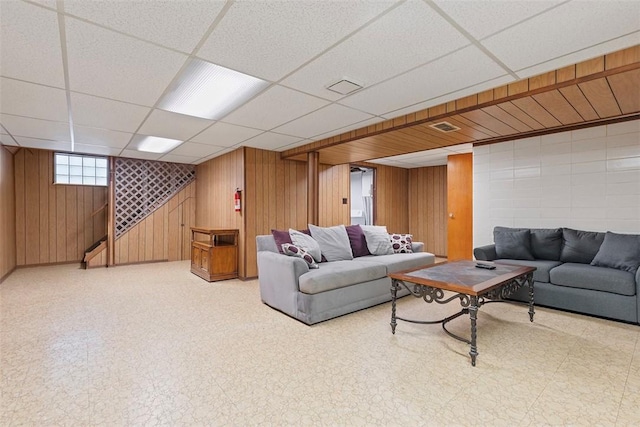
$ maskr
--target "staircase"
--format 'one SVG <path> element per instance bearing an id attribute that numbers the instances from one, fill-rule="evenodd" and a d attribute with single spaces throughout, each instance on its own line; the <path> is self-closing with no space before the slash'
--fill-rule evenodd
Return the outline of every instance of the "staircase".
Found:
<path id="1" fill-rule="evenodd" d="M 105 236 L 95 243 L 86 250 L 84 257 L 82 261 L 82 268 L 86 269 L 98 267 L 107 267 L 107 236 Z"/>

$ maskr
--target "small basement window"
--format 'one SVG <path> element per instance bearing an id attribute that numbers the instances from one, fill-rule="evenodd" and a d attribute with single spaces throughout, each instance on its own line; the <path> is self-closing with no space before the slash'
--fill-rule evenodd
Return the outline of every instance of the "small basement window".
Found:
<path id="1" fill-rule="evenodd" d="M 55 153 L 54 160 L 54 165 L 55 169 L 54 180 L 55 184 L 85 185 L 100 186 L 107 186 L 108 163 L 106 157 L 101 157 L 80 155 L 59 153 Z"/>

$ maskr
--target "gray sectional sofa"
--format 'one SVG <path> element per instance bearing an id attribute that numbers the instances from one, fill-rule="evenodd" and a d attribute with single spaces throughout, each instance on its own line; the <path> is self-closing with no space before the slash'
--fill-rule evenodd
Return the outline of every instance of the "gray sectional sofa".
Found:
<path id="1" fill-rule="evenodd" d="M 496 227 L 494 231 L 494 244 L 475 248 L 474 255 L 477 260 L 537 267 L 534 276 L 534 295 L 536 304 L 638 324 L 640 320 L 640 235 L 591 232 L 563 228 L 553 229 L 520 229 Z M 528 301 L 527 290 L 521 289 L 511 297 L 524 302 Z"/>
<path id="2" fill-rule="evenodd" d="M 319 268 L 309 268 L 309 264 L 302 259 L 280 253 L 273 235 L 257 236 L 257 250 L 258 276 L 261 298 L 265 304 L 309 325 L 389 301 L 391 297 L 391 281 L 387 274 L 435 263 L 434 254 L 423 252 L 423 243 L 411 242 L 413 253 L 399 253 L 395 254 L 358 256 L 352 259 L 317 263 Z"/>

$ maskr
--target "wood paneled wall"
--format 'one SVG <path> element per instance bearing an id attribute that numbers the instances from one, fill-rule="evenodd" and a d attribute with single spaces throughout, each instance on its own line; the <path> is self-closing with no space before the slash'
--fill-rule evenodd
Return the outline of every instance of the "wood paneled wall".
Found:
<path id="1" fill-rule="evenodd" d="M 245 229 L 244 224 L 247 208 L 244 178 L 244 149 L 240 148 L 234 151 L 215 158 L 196 166 L 196 209 L 195 226 L 205 228 L 232 229 L 239 229 L 239 277 L 246 277 L 245 260 Z M 236 188 L 242 189 L 243 212 L 234 212 L 233 195 Z"/>
<path id="2" fill-rule="evenodd" d="M 86 249 L 106 234 L 106 209 L 98 211 L 107 201 L 107 188 L 69 185 L 53 185 L 53 152 L 49 151 L 22 148 L 15 155 L 16 227 L 16 253 L 18 266 L 53 263 L 80 261 Z"/>
<path id="3" fill-rule="evenodd" d="M 441 166 L 409 169 L 409 193 L 408 202 L 409 224 L 409 232 L 413 234 L 416 241 L 421 241 L 425 243 L 425 251 L 441 256 L 447 256 L 447 166 Z"/>
<path id="4" fill-rule="evenodd" d="M 390 233 L 406 233 L 410 232 L 409 225 L 408 203 L 409 197 L 408 187 L 409 187 L 408 173 L 407 169 L 381 165 L 375 165 L 375 191 L 374 202 L 375 206 L 374 210 L 375 214 L 374 222 L 378 225 L 385 225 Z"/>
<path id="5" fill-rule="evenodd" d="M 319 170 L 319 226 L 327 227 L 342 224 L 350 224 L 350 166 L 346 164 L 337 166 L 325 165 L 320 165 Z M 347 204 L 342 203 L 343 198 L 347 198 Z"/>
<path id="6" fill-rule="evenodd" d="M 151 214 L 115 241 L 115 264 L 119 265 L 144 262 L 185 260 L 190 258 L 190 227 L 195 224 L 196 182 L 194 181 L 184 188 Z"/>
<path id="7" fill-rule="evenodd" d="M 0 282 L 10 274 L 16 268 L 16 223 L 15 200 L 15 186 L 14 155 L 10 152 L 4 146 L 0 146 Z"/>

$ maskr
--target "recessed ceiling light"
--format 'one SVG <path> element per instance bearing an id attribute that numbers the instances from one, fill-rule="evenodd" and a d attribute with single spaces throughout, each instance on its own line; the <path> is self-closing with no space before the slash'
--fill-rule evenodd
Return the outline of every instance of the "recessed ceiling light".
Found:
<path id="1" fill-rule="evenodd" d="M 139 151 L 155 153 L 165 153 L 176 147 L 182 143 L 183 141 L 173 139 L 151 136 L 145 136 L 139 143 L 137 149 Z"/>
<path id="2" fill-rule="evenodd" d="M 329 85 L 327 89 L 342 95 L 347 95 L 363 88 L 363 86 L 345 78 Z"/>
<path id="3" fill-rule="evenodd" d="M 180 76 L 170 86 L 167 93 L 160 102 L 158 108 L 182 114 L 198 117 L 217 120 L 242 104 L 269 85 L 268 82 L 230 69 L 197 59 L 191 58 Z"/>

